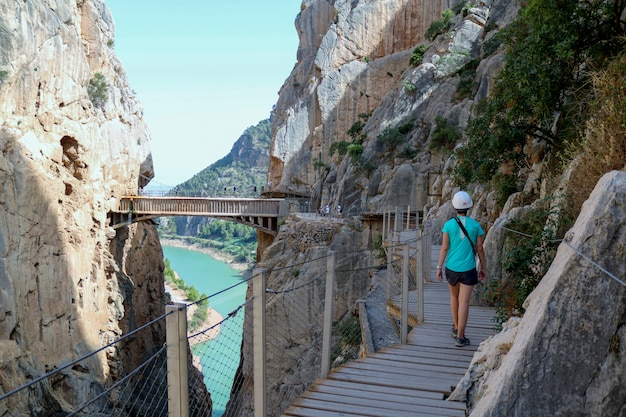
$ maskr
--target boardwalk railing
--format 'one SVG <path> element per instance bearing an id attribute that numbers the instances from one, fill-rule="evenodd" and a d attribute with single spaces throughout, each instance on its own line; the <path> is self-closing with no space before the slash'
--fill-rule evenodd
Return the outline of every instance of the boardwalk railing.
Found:
<path id="1" fill-rule="evenodd" d="M 167 411 L 173 416 L 207 416 L 222 410 L 227 415 L 243 415 L 243 411 L 253 410 L 255 417 L 264 417 L 286 409 L 319 378 L 332 375 L 330 368 L 336 366 L 332 350 L 345 345 L 345 333 L 338 335 L 337 323 L 332 318 L 334 291 L 346 271 L 335 272 L 335 259 L 351 256 L 361 259 L 372 257 L 371 253 L 336 253 L 329 251 L 324 256 L 301 263 L 295 260 L 284 267 L 283 275 L 290 278 L 279 288 L 267 289 L 264 270 L 256 270 L 249 281 L 242 280 L 241 285 L 208 297 L 209 304 L 218 299 L 230 297 L 229 291 L 240 291 L 242 303 L 219 322 L 204 327 L 190 335 L 184 319 L 191 305 L 169 307 L 165 315 L 91 354 L 106 351 L 123 352 L 127 342 L 141 330 L 153 335 L 162 335 L 164 325 L 168 336 L 164 348 L 145 353 L 144 357 L 133 358 L 136 370 L 128 369 L 127 374 L 107 373 L 108 377 L 97 384 L 98 397 L 82 396 L 74 404 L 64 403 L 62 411 L 71 415 L 145 415 L 164 416 Z M 39 407 L 38 399 L 58 396 L 54 382 L 63 377 L 71 378 L 75 369 L 89 368 L 81 363 L 89 360 L 89 355 L 67 364 L 58 364 L 55 371 L 36 377 L 31 383 L 0 395 L 0 417 L 27 415 L 31 406 Z M 391 258 L 391 264 L 401 263 L 401 282 L 408 282 L 408 255 L 414 251 L 410 242 L 397 243 L 401 261 Z M 365 275 L 372 265 L 359 269 L 355 263 L 352 267 Z M 189 346 L 193 354 L 192 363 L 186 364 Z M 254 353 L 252 360 L 249 356 L 240 357 L 241 352 Z M 253 293 L 245 292 L 248 284 L 252 285 Z M 403 303 L 405 310 L 417 303 Z M 288 358 L 283 352 L 291 349 L 292 357 Z M 311 303 L 305 306 L 302 300 L 309 297 Z M 252 315 L 251 321 L 244 321 L 244 315 Z M 357 347 L 361 344 L 362 334 L 358 334 Z M 285 367 L 291 371 L 285 381 Z M 167 388 L 164 383 L 166 373 L 169 379 Z M 404 299 L 409 296 L 406 292 L 399 295 Z M 372 266 L 378 270 L 384 263 Z M 300 358 L 292 355 L 301 351 Z M 438 326 L 449 330 L 447 324 Z M 417 236 L 416 230 L 407 233 Z M 361 379 L 353 374 L 350 379 Z M 239 332 L 231 335 L 233 328 Z"/>
<path id="2" fill-rule="evenodd" d="M 226 198 L 180 197 L 166 197 L 133 196 L 121 198 L 112 220 L 112 224 L 114 228 L 120 227 L 137 221 L 141 221 L 163 216 L 203 216 L 229 220 L 248 225 L 275 235 L 277 231 L 279 217 L 287 215 L 287 209 L 283 199 Z"/>

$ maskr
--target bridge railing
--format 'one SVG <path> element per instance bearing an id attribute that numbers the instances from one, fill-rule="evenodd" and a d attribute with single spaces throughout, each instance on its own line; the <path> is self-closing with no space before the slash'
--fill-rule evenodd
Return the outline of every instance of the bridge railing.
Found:
<path id="1" fill-rule="evenodd" d="M 279 216 L 282 199 L 218 198 L 184 197 L 151 197 L 135 196 L 133 197 L 125 197 L 120 200 L 117 212 L 122 213 L 166 215 L 209 215 L 230 216 L 261 216 L 274 217 Z"/>

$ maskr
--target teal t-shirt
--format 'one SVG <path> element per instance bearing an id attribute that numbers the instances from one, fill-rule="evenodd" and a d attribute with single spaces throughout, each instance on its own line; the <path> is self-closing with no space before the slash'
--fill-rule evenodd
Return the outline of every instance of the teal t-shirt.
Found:
<path id="1" fill-rule="evenodd" d="M 441 232 L 448 233 L 450 244 L 446 260 L 446 267 L 451 270 L 457 272 L 463 272 L 471 270 L 476 267 L 475 257 L 473 253 L 471 245 L 463 232 L 454 218 L 452 218 L 445 223 Z M 458 216 L 468 233 L 474 245 L 476 245 L 477 237 L 485 234 L 480 224 L 476 221 L 466 216 Z"/>

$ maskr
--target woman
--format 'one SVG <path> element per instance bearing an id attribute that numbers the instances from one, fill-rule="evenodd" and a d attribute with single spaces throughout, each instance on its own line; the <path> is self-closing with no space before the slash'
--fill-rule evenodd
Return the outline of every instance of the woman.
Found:
<path id="1" fill-rule="evenodd" d="M 442 268 L 445 262 L 445 273 L 450 292 L 450 304 L 453 321 L 452 335 L 455 339 L 455 346 L 462 347 L 470 344 L 470 340 L 464 336 L 468 319 L 470 298 L 474 285 L 485 278 L 485 257 L 483 245 L 484 232 L 479 223 L 467 216 L 467 212 L 473 205 L 472 199 L 466 191 L 459 191 L 453 197 L 452 204 L 457 213 L 456 217 L 447 221 L 442 228 L 443 238 L 437 269 L 437 277 L 440 282 L 443 278 Z M 479 256 L 481 269 L 477 271 L 475 255 Z"/>

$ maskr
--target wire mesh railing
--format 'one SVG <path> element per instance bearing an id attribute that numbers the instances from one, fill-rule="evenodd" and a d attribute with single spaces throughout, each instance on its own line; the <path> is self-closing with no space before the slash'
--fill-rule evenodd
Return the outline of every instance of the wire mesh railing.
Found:
<path id="1" fill-rule="evenodd" d="M 301 262 L 294 260 L 284 267 L 271 269 L 271 288 L 262 284 L 257 270 L 250 278 L 195 303 L 171 306 L 163 316 L 91 354 L 107 364 L 121 362 L 126 366 L 120 366 L 97 386 L 91 385 L 82 396 L 70 391 L 64 394 L 78 399 L 73 404 L 63 403 L 50 407 L 34 400 L 46 397 L 49 392 L 69 386 L 67 380 L 77 377 L 76 373 L 92 368 L 79 361 L 89 361 L 88 356 L 59 369 L 12 392 L 0 395 L 0 416 L 16 417 L 54 414 L 84 416 L 88 415 L 153 416 L 177 415 L 186 416 L 253 416 L 278 415 L 318 378 L 327 375 L 330 368 L 361 356 L 363 340 L 356 299 L 367 292 L 371 275 L 382 268 L 395 269 L 400 266 L 400 275 L 406 274 L 405 255 L 386 263 L 370 249 L 336 253 L 328 247 L 321 247 L 311 259 Z M 211 309 L 208 320 L 190 333 L 186 321 L 188 313 L 206 299 L 209 307 L 229 302 L 229 312 L 221 316 Z M 143 331 L 167 336 L 141 357 L 126 358 L 132 351 L 132 337 Z M 408 241 L 388 243 L 388 248 L 407 247 Z M 258 305 L 262 310 L 262 320 L 255 312 Z M 414 250 L 402 249 L 407 253 L 418 254 L 416 245 Z M 262 355 L 256 356 L 260 344 Z M 391 287 L 400 287 L 394 280 Z M 267 330 L 259 334 L 260 326 Z"/>
<path id="2" fill-rule="evenodd" d="M 162 340 L 153 340 L 154 335 L 163 333 L 165 314 L 152 321 L 127 333 L 118 339 L 65 364 L 57 365 L 50 372 L 39 372 L 32 370 L 34 374 L 41 373 L 28 382 L 16 387 L 11 386 L 20 380 L 2 380 L 0 399 L 0 417 L 14 417 L 48 415 L 78 416 L 109 415 L 128 415 L 167 416 L 167 394 L 166 385 L 160 383 L 164 376 L 165 350 Z M 155 342 L 146 352 L 147 340 Z M 133 353 L 145 350 L 144 354 Z"/>

